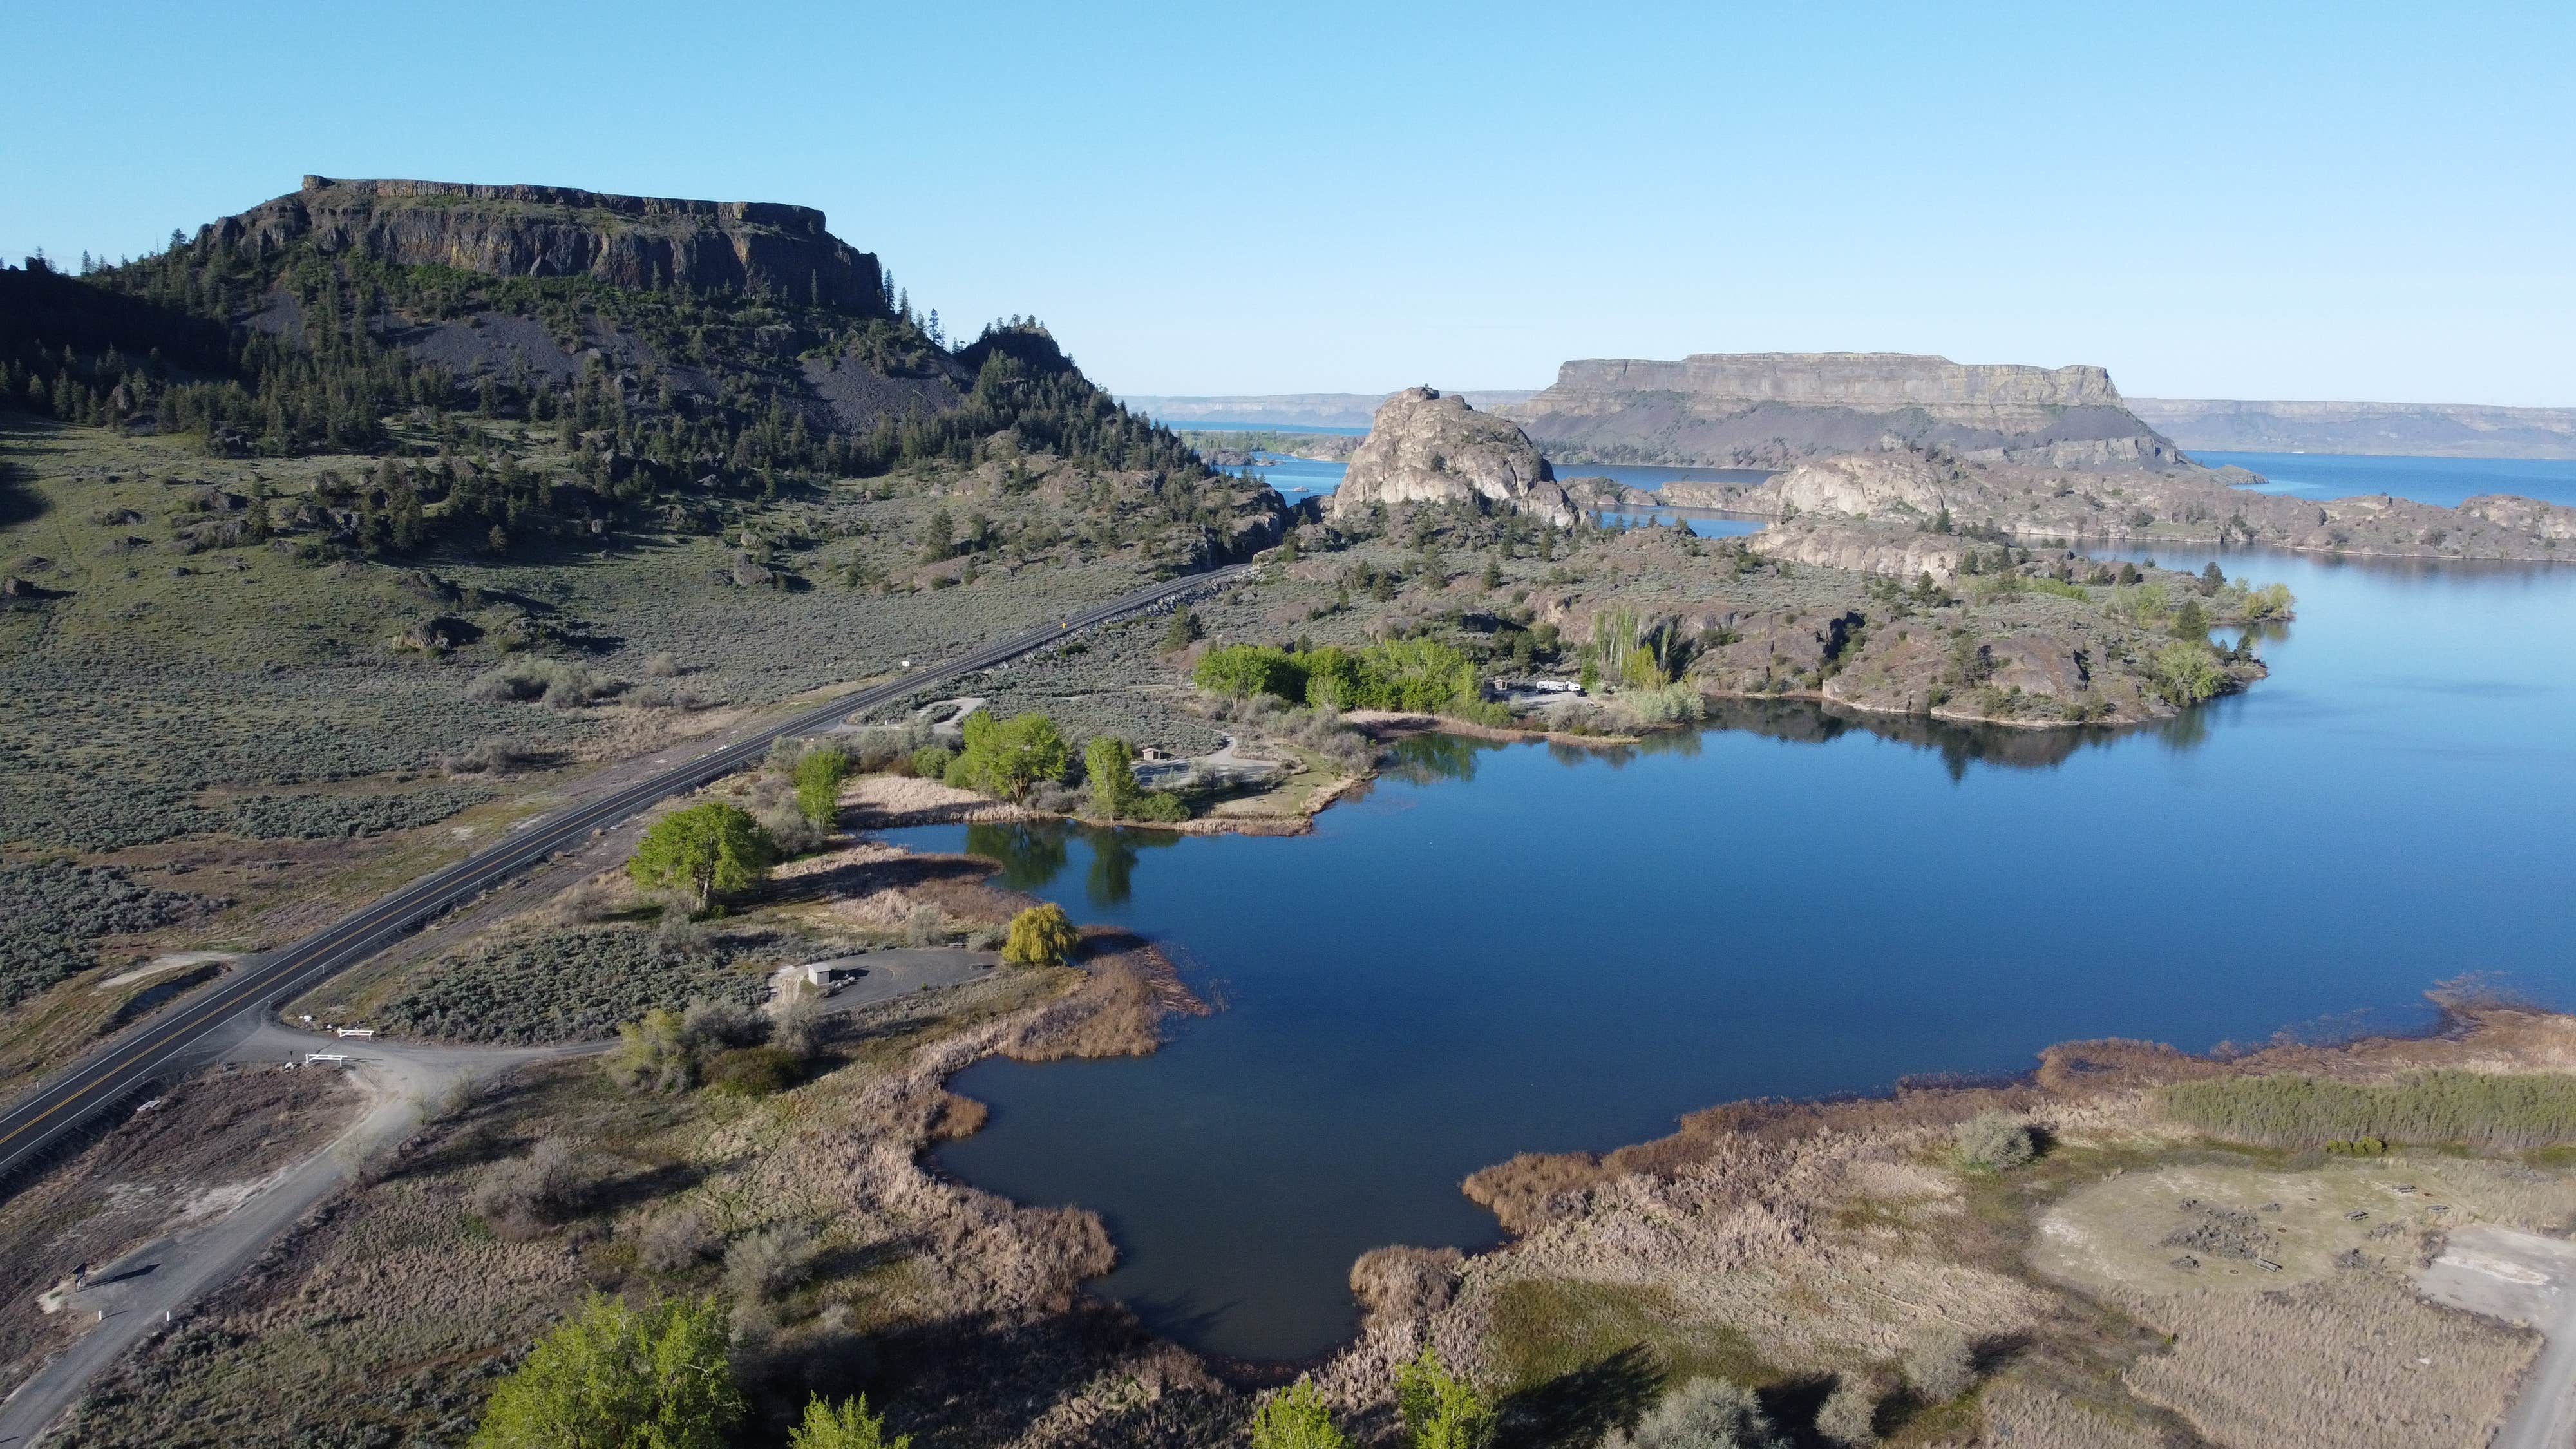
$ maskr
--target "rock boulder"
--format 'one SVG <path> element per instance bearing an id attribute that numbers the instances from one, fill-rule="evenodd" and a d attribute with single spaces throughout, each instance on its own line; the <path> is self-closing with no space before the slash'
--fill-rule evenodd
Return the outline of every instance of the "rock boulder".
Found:
<path id="1" fill-rule="evenodd" d="M 1396 393 L 1377 409 L 1369 436 L 1353 451 L 1344 481 L 1327 506 L 1331 517 L 1348 518 L 1374 504 L 1471 504 L 1528 513 L 1559 527 L 1575 522 L 1576 511 L 1545 460 L 1523 432 L 1508 420 L 1472 409 L 1463 398 L 1423 386 Z"/>

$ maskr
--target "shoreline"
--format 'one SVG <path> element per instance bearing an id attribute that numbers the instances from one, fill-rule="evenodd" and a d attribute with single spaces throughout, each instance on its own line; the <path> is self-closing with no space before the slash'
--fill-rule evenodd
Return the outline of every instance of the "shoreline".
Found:
<path id="1" fill-rule="evenodd" d="M 1508 1261 L 1581 1201 L 1625 1179 L 1669 1180 L 1700 1156 L 1764 1144 L 1864 1135 L 1893 1118 L 1959 1120 L 1987 1107 L 2030 1113 L 2051 1105 L 2080 1107 L 2111 1097 L 2133 1098 L 2174 1082 L 2290 1071 L 2343 1080 L 2364 1080 L 2407 1069 L 2410 1052 L 2466 1061 L 2518 1055 L 2512 1037 L 2534 1031 L 2575 1037 L 2576 1013 L 2455 999 L 2435 990 L 2435 1017 L 2418 1027 L 2310 1044 L 2281 1036 L 2241 1052 L 2225 1043 L 2201 1053 L 2119 1037 L 2054 1042 L 2037 1051 L 2035 1065 L 2010 1075 L 1955 1083 L 1900 1079 L 1872 1089 L 1804 1097 L 1741 1096 L 1684 1113 L 1666 1135 L 1604 1148 L 1550 1153 L 1522 1152 L 1469 1173 L 1457 1189 L 1490 1215 L 1501 1240 L 1479 1249 L 1392 1243 L 1354 1258 L 1354 1295 L 1362 1307 L 1358 1331 L 1319 1352 L 1291 1359 L 1245 1359 L 1200 1349 L 1148 1328 L 1148 1334 L 1189 1354 L 1220 1380 L 1239 1391 L 1269 1389 L 1311 1374 L 1332 1394 L 1384 1345 L 1389 1317 L 1357 1287 L 1358 1269 L 1379 1254 L 1450 1256 L 1461 1282 Z M 1132 1054 L 1158 1051 L 1171 1018 L 1223 1010 L 1196 997 L 1157 944 L 1137 938 L 1155 968 L 1154 1041 Z M 1005 1029 L 973 1052 L 948 1054 L 929 1080 L 946 1094 L 955 1075 L 993 1055 L 1036 1062 L 1062 1059 L 1063 1053 L 1024 1055 L 1003 1042 L 1016 1034 Z M 991 1192 L 928 1161 L 931 1140 L 916 1147 L 916 1167 L 976 1193 Z M 1021 1204 L 1022 1208 L 1055 1206 L 1098 1218 L 1098 1209 L 1082 1203 Z M 1112 1310 L 1131 1313 L 1121 1301 L 1095 1293 L 1086 1279 L 1084 1291 Z M 1034 1012 L 1051 1012 L 1087 990 L 1079 987 Z M 1419 1329 L 1402 1335 L 1408 1342 L 1434 1336 Z"/>

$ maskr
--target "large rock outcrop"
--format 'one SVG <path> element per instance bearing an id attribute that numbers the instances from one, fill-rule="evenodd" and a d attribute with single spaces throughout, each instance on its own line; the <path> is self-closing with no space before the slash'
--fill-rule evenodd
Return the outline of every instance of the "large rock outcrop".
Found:
<path id="1" fill-rule="evenodd" d="M 1343 519 L 1377 504 L 1476 505 L 1528 513 L 1561 527 L 1574 523 L 1577 511 L 1554 480 L 1550 466 L 1519 427 L 1494 414 L 1477 412 L 1461 397 L 1418 386 L 1395 394 L 1377 408 L 1369 436 L 1352 452 L 1345 478 L 1328 505 L 1329 516 Z"/>
<path id="2" fill-rule="evenodd" d="M 1887 572 L 1886 551 L 1871 543 L 1867 563 L 1838 525 L 1865 523 L 1945 536 L 1948 532 L 2024 543 L 2235 545 L 2257 543 L 2297 550 L 2373 556 L 2553 561 L 2576 557 L 2576 508 L 2510 495 L 2481 495 L 2455 509 L 2373 494 L 2319 502 L 2232 486 L 2257 477 L 2239 470 L 2142 471 L 2112 476 L 1928 453 L 1889 436 L 1874 450 L 1799 463 L 1757 484 L 1688 480 L 1666 483 L 1656 497 L 1665 504 L 1781 519 L 1780 536 L 1756 544 L 1762 552 L 1862 571 Z M 1911 578 L 1924 559 L 1908 557 L 1901 576 Z"/>
<path id="3" fill-rule="evenodd" d="M 299 240 L 400 265 L 441 264 L 493 276 L 596 276 L 619 287 L 760 293 L 873 314 L 885 310 L 878 260 L 830 235 L 820 210 L 783 204 L 632 197 L 550 186 L 465 184 L 404 180 L 339 180 L 307 175 L 300 190 L 200 230 L 198 247 L 232 246 L 265 252 Z"/>
<path id="4" fill-rule="evenodd" d="M 1500 410 L 1557 460 L 1776 468 L 1805 458 L 1871 448 L 1885 435 L 1967 457 L 2094 469 L 2170 469 L 2190 466 L 2173 445 L 2128 411 L 2105 370 L 2091 366 L 1964 365 L 1933 356 L 1843 353 L 1698 354 L 1678 361 L 1599 359 L 1565 362 L 1553 387 Z"/>

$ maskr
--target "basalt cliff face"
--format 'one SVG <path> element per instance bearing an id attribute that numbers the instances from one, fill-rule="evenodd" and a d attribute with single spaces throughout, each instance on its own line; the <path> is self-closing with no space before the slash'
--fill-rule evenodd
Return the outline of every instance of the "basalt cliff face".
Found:
<path id="1" fill-rule="evenodd" d="M 1522 430 L 1497 415 L 1474 411 L 1462 397 L 1419 386 L 1394 394 L 1376 410 L 1370 434 L 1351 454 L 1345 479 L 1328 503 L 1329 514 L 1338 519 L 1364 511 L 1372 504 L 1474 504 L 1528 513 L 1561 527 L 1573 522 L 1577 513 L 1565 493 L 1554 481 L 1550 466 Z"/>
<path id="2" fill-rule="evenodd" d="M 1566 362 L 1554 386 L 1501 410 L 1558 461 L 1776 467 L 1807 458 L 1871 448 L 1887 437 L 1972 458 L 2090 469 L 2173 469 L 2191 466 L 2172 444 L 2128 411 L 2103 368 L 1966 365 L 1930 356 L 1843 353 L 1698 354 L 1678 361 L 1599 359 Z"/>
<path id="3" fill-rule="evenodd" d="M 339 180 L 307 175 L 299 190 L 200 230 L 200 249 L 229 245 L 261 253 L 304 240 L 327 252 L 349 253 L 397 265 L 441 264 L 492 276 L 594 276 L 621 288 L 772 293 L 799 302 L 873 314 L 885 311 L 879 263 L 828 233 L 822 211 L 784 204 L 633 197 L 548 186 L 463 184 L 407 180 Z"/>
<path id="4" fill-rule="evenodd" d="M 2304 451 L 2393 455 L 2556 459 L 2576 458 L 2576 408 L 2540 408 L 2470 405 L 2326 401 L 2187 400 L 2131 398 L 2132 411 L 2186 448 L 2261 452 Z"/>

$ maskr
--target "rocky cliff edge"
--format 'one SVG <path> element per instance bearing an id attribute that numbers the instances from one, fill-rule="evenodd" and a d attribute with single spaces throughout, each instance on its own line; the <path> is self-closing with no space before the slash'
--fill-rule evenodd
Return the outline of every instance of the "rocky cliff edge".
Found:
<path id="1" fill-rule="evenodd" d="M 1475 504 L 1527 513 L 1562 527 L 1575 522 L 1576 512 L 1545 459 L 1518 426 L 1493 414 L 1477 412 L 1461 397 L 1418 386 L 1395 394 L 1378 407 L 1368 437 L 1352 452 L 1344 481 L 1328 503 L 1330 517 L 1345 518 L 1376 504 Z"/>
<path id="2" fill-rule="evenodd" d="M 819 210 L 783 204 L 624 196 L 551 186 L 466 184 L 393 179 L 343 180 L 306 175 L 299 190 L 200 230 L 199 248 L 227 245 L 263 252 L 308 239 L 325 251 L 350 252 L 396 265 L 444 265 L 493 276 L 592 276 L 624 288 L 770 293 L 790 300 L 872 314 L 885 310 L 878 260 L 831 235 Z"/>

